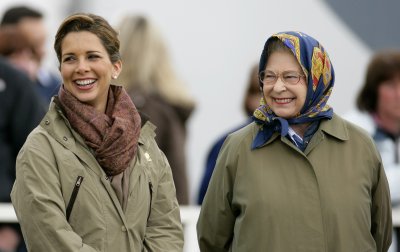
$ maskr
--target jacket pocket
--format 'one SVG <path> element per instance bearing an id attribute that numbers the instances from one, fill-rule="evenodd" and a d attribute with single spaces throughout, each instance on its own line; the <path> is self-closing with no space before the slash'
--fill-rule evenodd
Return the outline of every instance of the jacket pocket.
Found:
<path id="1" fill-rule="evenodd" d="M 75 183 L 74 188 L 71 195 L 66 211 L 66 216 L 68 222 L 72 211 L 72 209 L 74 204 L 79 191 L 79 190 L 84 178 L 83 176 L 78 176 Z"/>

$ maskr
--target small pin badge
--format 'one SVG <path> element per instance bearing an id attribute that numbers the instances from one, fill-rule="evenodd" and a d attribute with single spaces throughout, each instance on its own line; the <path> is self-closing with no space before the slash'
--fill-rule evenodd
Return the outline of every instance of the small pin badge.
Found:
<path id="1" fill-rule="evenodd" d="M 145 154 L 144 155 L 148 162 L 149 160 L 149 162 L 153 160 L 151 158 L 149 154 L 149 153 L 145 152 Z"/>

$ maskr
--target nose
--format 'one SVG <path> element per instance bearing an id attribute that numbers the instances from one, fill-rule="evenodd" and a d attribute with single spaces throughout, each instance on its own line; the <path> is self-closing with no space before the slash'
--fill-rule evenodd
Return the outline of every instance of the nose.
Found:
<path id="1" fill-rule="evenodd" d="M 275 84 L 274 83 L 273 89 L 278 92 L 281 92 L 286 90 L 286 86 L 284 82 L 283 81 L 281 76 L 278 76 L 278 77 Z"/>
<path id="2" fill-rule="evenodd" d="M 90 70 L 90 67 L 87 61 L 83 59 L 79 59 L 81 60 L 78 60 L 78 63 L 76 68 L 76 72 L 82 74 L 80 73 L 84 73 Z"/>

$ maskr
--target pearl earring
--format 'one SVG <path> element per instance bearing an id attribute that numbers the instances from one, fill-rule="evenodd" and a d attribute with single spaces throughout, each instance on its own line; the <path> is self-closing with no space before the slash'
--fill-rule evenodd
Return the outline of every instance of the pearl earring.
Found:
<path id="1" fill-rule="evenodd" d="M 112 76 L 113 79 L 117 79 L 117 76 L 115 75 Z"/>

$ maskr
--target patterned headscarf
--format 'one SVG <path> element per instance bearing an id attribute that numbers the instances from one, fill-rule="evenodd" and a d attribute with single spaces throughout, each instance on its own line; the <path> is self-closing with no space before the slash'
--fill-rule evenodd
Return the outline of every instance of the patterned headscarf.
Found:
<path id="1" fill-rule="evenodd" d="M 252 149 L 260 147 L 268 141 L 274 132 L 279 132 L 283 136 L 287 136 L 289 124 L 300 124 L 320 120 L 324 118 L 331 119 L 333 114 L 333 109 L 326 103 L 331 93 L 334 83 L 334 71 L 331 62 L 327 53 L 320 43 L 313 38 L 301 32 L 296 32 L 290 31 L 288 32 L 283 32 L 272 35 L 266 42 L 260 59 L 259 68 L 259 72 L 264 71 L 268 58 L 268 54 L 267 49 L 270 42 L 276 37 L 280 40 L 291 50 L 306 76 L 307 82 L 307 91 L 305 103 L 299 114 L 292 118 L 288 119 L 282 118 L 277 116 L 266 103 L 264 98 L 261 99 L 260 105 L 255 111 L 253 115 L 254 121 L 260 125 L 260 129 L 253 142 Z"/>

